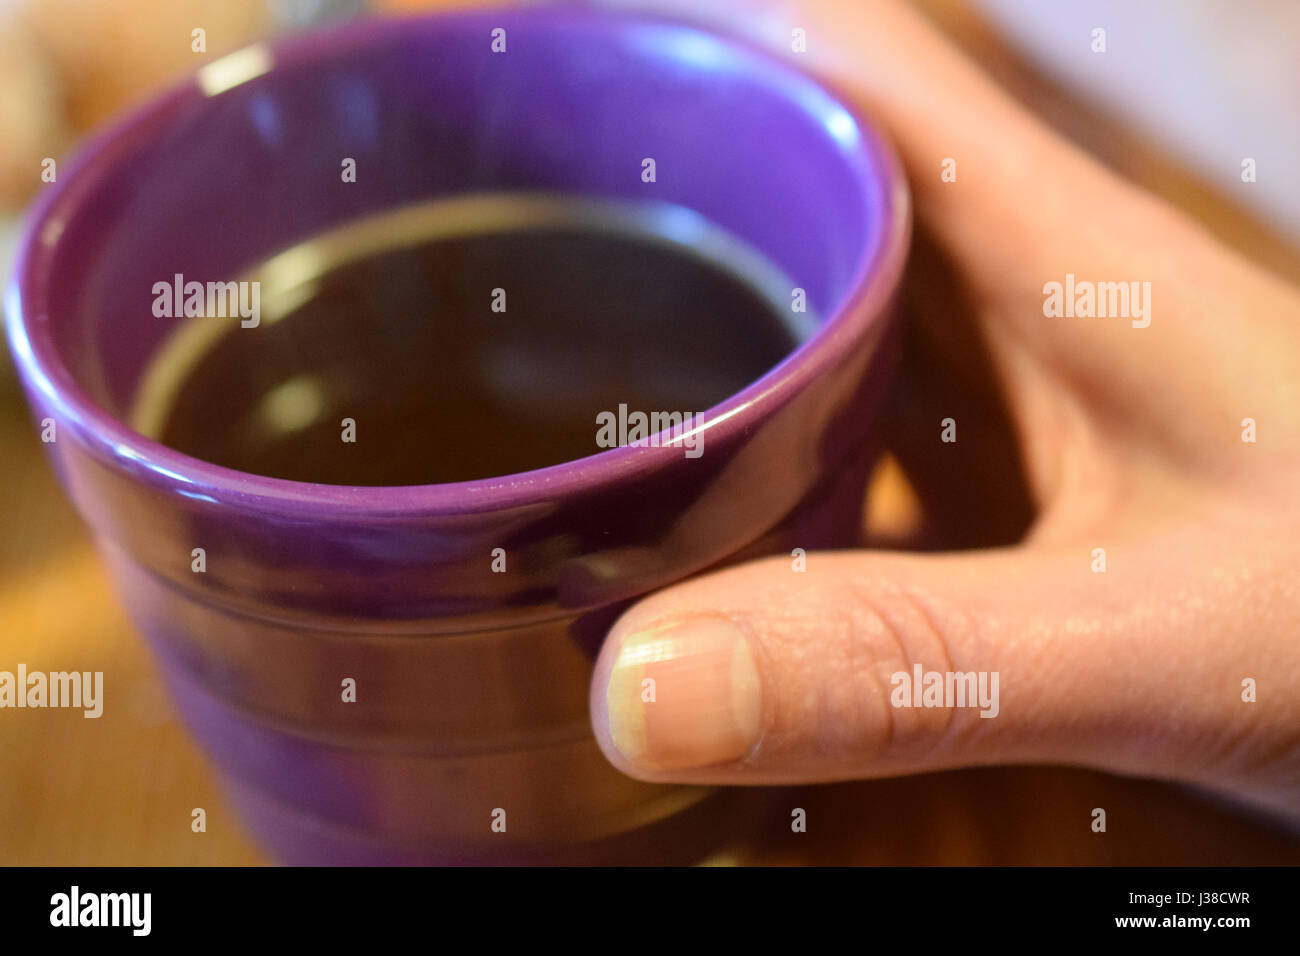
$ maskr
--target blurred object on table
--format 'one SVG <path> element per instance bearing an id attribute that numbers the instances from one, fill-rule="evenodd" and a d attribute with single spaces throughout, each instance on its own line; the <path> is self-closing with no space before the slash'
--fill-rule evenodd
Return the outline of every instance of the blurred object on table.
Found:
<path id="1" fill-rule="evenodd" d="M 1145 132 L 1159 149 L 1178 157 L 1208 181 L 1300 244 L 1300 177 L 1294 175 L 1300 150 L 1300 4 L 1292 0 L 1145 0 L 1055 0 L 1050 4 L 1012 0 L 976 0 L 1002 36 L 1036 67 L 1103 111 Z M 1107 48 L 1104 56 L 1092 51 L 1092 30 L 1106 29 Z M 1248 157 L 1256 162 L 1256 180 L 1242 182 L 1242 161 Z"/>
<path id="2" fill-rule="evenodd" d="M 1300 136 L 1300 83 L 1271 90 L 1277 114 L 1242 107 L 1273 81 L 1253 71 L 1239 72 L 1235 65 L 1263 44 L 1270 64 L 1287 59 L 1295 76 L 1300 7 L 1294 0 L 1249 0 L 1241 4 L 1224 4 L 1216 0 L 1155 0 L 1137 5 L 1124 0 L 1097 0 L 1109 29 L 1106 55 L 1090 52 L 1091 29 L 1102 25 L 1081 0 L 1045 4 L 1014 0 L 914 0 L 977 62 L 1041 120 L 1122 175 L 1192 216 L 1223 242 L 1294 283 L 1300 284 L 1300 220 L 1283 209 L 1300 209 L 1300 179 L 1293 175 L 1296 152 L 1285 148 Z M 1265 161 L 1269 182 L 1242 183 L 1240 160 L 1248 155 L 1260 159 L 1264 142 L 1285 154 Z M 1197 102 L 1190 84 L 1203 73 L 1214 74 L 1221 96 Z M 1177 110 L 1162 112 L 1161 102 L 1181 89 L 1188 92 Z M 1220 19 L 1238 22 L 1231 42 L 1214 30 Z M 1068 62 L 1055 51 L 1078 42 Z M 1220 144 L 1206 130 L 1233 131 Z M 1262 206 L 1277 210 L 1267 223 L 1258 213 Z M 1233 160 L 1205 158 L 1223 149 Z M 978 11 L 981 6 L 998 12 L 997 20 Z M 1200 23 L 1182 23 L 1185 9 Z M 1288 230 L 1279 224 L 1290 215 Z"/>
<path id="3" fill-rule="evenodd" d="M 328 20 L 356 15 L 367 8 L 364 0 L 23 0 L 0 0 L 0 85 L 6 92 L 0 103 L 0 211 L 16 212 L 41 186 L 42 161 L 48 157 L 60 162 L 80 138 L 116 115 L 144 101 L 205 62 L 277 31 L 302 29 Z"/>

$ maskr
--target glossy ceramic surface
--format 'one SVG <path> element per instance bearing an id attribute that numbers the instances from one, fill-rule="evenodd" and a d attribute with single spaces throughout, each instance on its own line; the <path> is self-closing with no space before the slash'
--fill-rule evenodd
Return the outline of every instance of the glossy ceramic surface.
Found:
<path id="1" fill-rule="evenodd" d="M 368 22 L 232 55 L 93 141 L 36 205 L 6 300 L 9 337 L 36 417 L 58 423 L 50 450 L 59 478 L 92 529 L 133 619 L 151 642 L 188 724 L 217 765 L 244 820 L 279 858 L 291 862 L 686 860 L 703 853 L 743 819 L 740 794 L 651 786 L 625 779 L 605 764 L 590 734 L 586 709 L 591 656 L 615 615 L 633 598 L 707 568 L 763 553 L 853 544 L 874 437 L 874 411 L 894 366 L 891 306 L 905 258 L 910 218 L 905 187 L 894 157 L 860 115 L 815 80 L 756 50 L 673 22 L 575 9 L 529 10 Z M 489 481 L 420 487 L 358 488 L 277 481 L 215 467 L 160 446 L 122 424 L 143 368 L 174 326 L 149 311 L 159 279 L 228 279 L 269 254 L 360 215 L 421 199 L 514 189 L 669 202 L 695 210 L 757 247 L 804 289 L 823 326 L 780 366 L 707 414 L 705 454 L 693 461 L 674 448 L 614 448 L 575 462 Z M 508 553 L 508 573 L 490 571 L 494 548 Z M 642 182 L 642 158 L 656 159 L 657 182 Z M 357 182 L 341 182 L 340 163 L 355 158 Z M 506 29 L 507 53 L 490 49 L 496 27 Z M 341 701 L 343 679 L 356 680 L 356 703 Z M 192 571 L 192 549 L 206 550 L 206 572 Z M 508 814 L 505 834 L 490 828 L 498 807 Z"/>

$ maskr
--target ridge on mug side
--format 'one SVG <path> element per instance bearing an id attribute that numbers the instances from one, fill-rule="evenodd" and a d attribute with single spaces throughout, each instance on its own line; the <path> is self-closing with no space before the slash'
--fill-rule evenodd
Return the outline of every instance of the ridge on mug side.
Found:
<path id="1" fill-rule="evenodd" d="M 867 471 L 877 448 L 875 413 L 897 361 L 893 308 L 911 228 L 906 184 L 890 149 L 853 108 L 818 81 L 760 50 L 667 19 L 570 8 L 451 13 L 396 21 L 367 21 L 229 55 L 93 141 L 35 207 L 6 299 L 9 338 L 36 419 L 55 419 L 58 439 L 47 446 L 60 481 L 91 528 L 133 622 L 147 636 L 181 713 L 213 761 L 244 822 L 278 859 L 293 863 L 685 861 L 703 856 L 742 822 L 750 792 L 641 784 L 607 765 L 590 733 L 587 706 L 592 654 L 619 611 L 637 597 L 701 571 L 762 554 L 856 544 Z M 759 250 L 804 290 L 821 326 L 773 370 L 704 414 L 707 452 L 693 460 L 671 447 L 620 447 L 523 474 L 443 485 L 373 487 L 309 484 L 240 473 L 170 450 L 124 424 L 143 372 L 176 325 L 149 313 L 153 284 L 177 274 L 227 280 L 279 250 L 360 216 L 412 202 L 487 191 L 666 202 L 695 211 Z M 339 185 L 342 158 L 357 157 L 360 176 Z M 509 553 L 510 573 L 489 573 L 494 548 Z M 509 54 L 491 52 L 494 28 L 507 30 Z M 657 182 L 642 182 L 642 157 L 657 159 Z M 190 570 L 196 547 L 206 550 L 206 573 Z M 355 702 L 343 703 L 339 687 L 355 680 Z"/>

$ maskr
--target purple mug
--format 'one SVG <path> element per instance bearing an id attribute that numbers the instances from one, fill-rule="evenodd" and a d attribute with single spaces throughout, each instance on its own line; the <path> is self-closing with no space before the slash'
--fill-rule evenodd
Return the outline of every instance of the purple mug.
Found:
<path id="1" fill-rule="evenodd" d="M 47 446 L 61 482 L 90 527 L 133 620 L 149 640 L 180 711 L 215 764 L 243 821 L 276 858 L 289 863 L 660 862 L 697 860 L 744 825 L 753 791 L 649 785 L 623 777 L 605 762 L 590 732 L 587 704 L 593 652 L 617 613 L 637 597 L 696 573 L 759 555 L 857 544 L 866 475 L 878 448 L 876 412 L 897 360 L 894 305 L 911 229 L 907 188 L 891 150 L 846 100 L 773 55 L 671 20 L 577 8 L 531 9 L 368 21 L 231 54 L 95 139 L 35 206 L 6 299 L 9 337 L 36 420 L 54 419 L 57 439 Z M 273 253 L 360 216 L 416 201 L 481 192 L 523 191 L 591 199 L 664 201 L 696 212 L 764 254 L 803 290 L 821 325 L 774 369 L 703 415 L 708 450 L 695 460 L 670 447 L 615 447 L 578 460 L 492 480 L 409 487 L 347 487 L 262 478 L 209 464 L 154 442 L 124 424 L 144 370 L 175 325 L 150 313 L 154 284 L 175 274 L 232 277 Z M 364 174 L 341 184 L 340 158 L 355 157 Z M 509 573 L 490 573 L 495 548 L 509 553 Z M 642 181 L 642 157 L 657 158 L 657 182 Z M 194 548 L 205 549 L 206 571 L 194 573 Z"/>

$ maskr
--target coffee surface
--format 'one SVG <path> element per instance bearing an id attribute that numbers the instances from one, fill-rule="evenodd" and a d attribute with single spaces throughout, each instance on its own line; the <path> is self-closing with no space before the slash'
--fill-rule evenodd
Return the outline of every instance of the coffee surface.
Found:
<path id="1" fill-rule="evenodd" d="M 263 284 L 260 325 L 242 329 L 237 319 L 189 318 L 184 323 L 224 323 L 201 333 L 206 344 L 189 350 L 181 371 L 171 355 L 173 385 L 144 414 L 162 443 L 200 459 L 258 475 L 309 482 L 354 485 L 415 485 L 480 479 L 530 470 L 598 453 L 597 415 L 624 407 L 632 411 L 701 413 L 760 377 L 789 354 L 799 338 L 777 302 L 716 259 L 654 236 L 580 223 L 551 225 L 406 241 L 321 270 L 288 297 Z"/>

